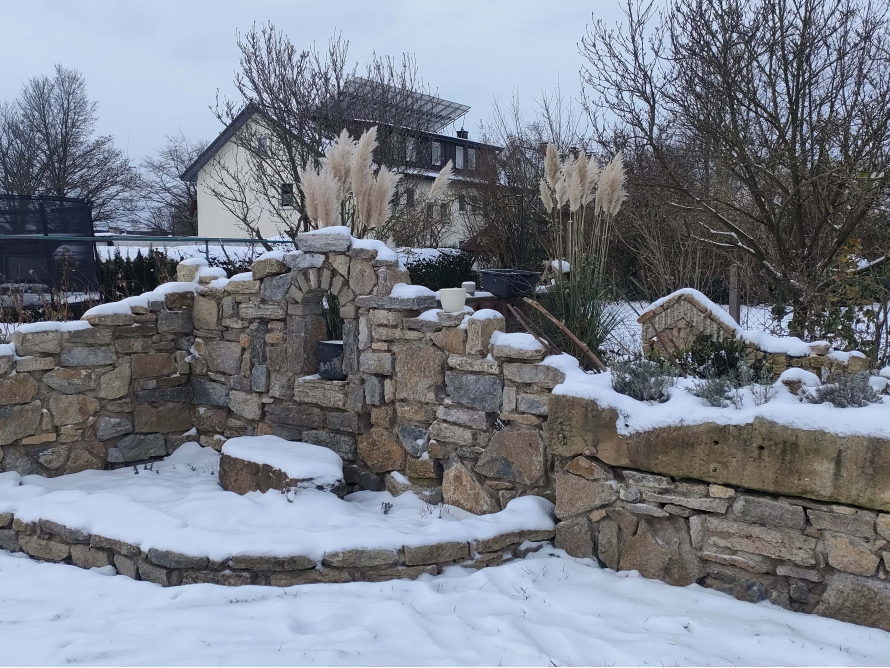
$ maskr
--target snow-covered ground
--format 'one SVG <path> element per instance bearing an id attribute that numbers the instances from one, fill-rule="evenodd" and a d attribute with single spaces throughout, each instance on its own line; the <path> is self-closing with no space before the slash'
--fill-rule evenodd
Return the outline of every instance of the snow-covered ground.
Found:
<path id="1" fill-rule="evenodd" d="M 553 530 L 553 504 L 535 495 L 514 499 L 499 513 L 477 516 L 457 508 L 429 506 L 411 493 L 394 497 L 387 492 L 357 492 L 342 499 L 331 493 L 308 490 L 285 496 L 276 492 L 241 495 L 223 490 L 217 482 L 219 453 L 196 443 L 187 443 L 161 462 L 109 471 L 89 471 L 49 478 L 34 475 L 22 477 L 13 472 L 0 473 L 0 513 L 11 513 L 24 522 L 47 519 L 89 533 L 140 546 L 145 552 L 152 547 L 222 561 L 232 556 L 306 556 L 320 562 L 325 553 L 351 549 L 398 549 L 404 545 L 419 546 L 451 541 L 474 541 L 520 530 Z M 263 443 L 264 438 L 246 437 L 238 441 Z"/>
<path id="2" fill-rule="evenodd" d="M 63 565 L 42 563 L 0 550 L 0 665 L 629 665 L 652 666 L 677 665 L 890 665 L 890 633 L 781 609 L 765 602 L 755 605 L 694 585 L 684 589 L 641 578 L 635 573 L 614 573 L 547 547 L 525 560 L 477 572 L 453 566 L 440 576 L 414 581 L 305 585 L 282 589 L 253 586 L 234 588 L 205 584 L 169 588 Z"/>

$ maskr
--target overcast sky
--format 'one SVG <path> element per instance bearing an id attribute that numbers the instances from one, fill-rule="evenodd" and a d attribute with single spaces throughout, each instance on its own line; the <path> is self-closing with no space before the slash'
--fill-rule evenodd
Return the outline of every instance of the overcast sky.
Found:
<path id="1" fill-rule="evenodd" d="M 529 110 L 542 88 L 551 89 L 560 78 L 564 90 L 577 95 L 580 58 L 577 45 L 592 17 L 617 20 L 617 0 L 523 0 L 432 3 L 424 0 L 394 1 L 213 0 L 151 0 L 144 2 L 69 0 L 0 0 L 0 99 L 14 98 L 27 78 L 50 72 L 56 62 L 82 70 L 86 78 L 90 97 L 100 103 L 100 132 L 110 134 L 138 161 L 180 128 L 189 136 L 210 140 L 222 129 L 209 110 L 217 91 L 231 95 L 233 74 L 238 67 L 237 31 L 268 20 L 287 33 L 296 45 L 324 44 L 336 28 L 350 41 L 350 60 L 364 64 L 372 53 L 398 55 L 404 52 L 415 53 L 421 76 L 445 98 L 472 106 L 464 124 L 473 137 L 480 120 L 488 119 L 495 95 L 507 103 L 515 89 Z"/>

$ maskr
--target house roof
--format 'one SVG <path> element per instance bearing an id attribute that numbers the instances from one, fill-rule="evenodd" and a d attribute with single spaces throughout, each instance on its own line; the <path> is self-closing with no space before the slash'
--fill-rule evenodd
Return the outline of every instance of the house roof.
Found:
<path id="1" fill-rule="evenodd" d="M 207 147 L 179 177 L 183 181 L 195 183 L 201 170 L 235 135 L 254 115 L 262 113 L 254 104 L 249 103 Z M 464 138 L 438 134 L 424 131 L 417 130 L 413 133 L 420 137 L 444 140 L 471 148 L 493 149 L 498 152 L 502 150 L 502 147 L 477 142 Z M 419 178 L 423 178 L 423 174 L 418 174 Z"/>
<path id="2" fill-rule="evenodd" d="M 213 157 L 255 114 L 261 113 L 252 103 L 245 106 L 241 111 L 180 176 L 181 181 L 196 183 L 199 172 Z"/>

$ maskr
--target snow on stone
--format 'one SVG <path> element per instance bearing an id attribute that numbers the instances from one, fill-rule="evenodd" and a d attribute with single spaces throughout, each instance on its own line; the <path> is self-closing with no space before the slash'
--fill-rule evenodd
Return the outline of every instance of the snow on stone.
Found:
<path id="1" fill-rule="evenodd" d="M 152 291 L 141 295 L 149 301 L 157 301 L 162 297 L 168 294 L 180 293 L 195 292 L 197 288 L 197 282 L 180 282 L 174 281 L 165 283 L 160 285 Z"/>
<path id="2" fill-rule="evenodd" d="M 101 304 L 91 308 L 82 315 L 83 321 L 89 316 L 120 314 L 131 314 L 131 306 L 135 306 L 147 308 L 152 301 L 162 301 L 167 294 L 190 292 L 194 293 L 198 286 L 197 280 L 190 282 L 179 282 L 175 281 L 162 284 L 152 291 L 136 296 L 129 297 L 116 302 Z"/>
<path id="3" fill-rule="evenodd" d="M 399 298 L 412 298 L 430 296 L 436 296 L 435 292 L 424 286 L 418 285 L 411 285 L 404 283 L 396 283 L 393 287 L 389 296 Z"/>
<path id="4" fill-rule="evenodd" d="M 27 333 L 47 331 L 76 331 L 85 329 L 89 329 L 92 327 L 87 321 L 68 321 L 64 322 L 48 321 L 24 324 L 17 327 L 16 331 L 23 333 Z"/>
<path id="5" fill-rule="evenodd" d="M 118 301 L 95 306 L 87 310 L 82 317 L 84 319 L 93 315 L 131 314 L 130 306 L 143 306 L 147 307 L 148 301 L 139 296 L 122 299 Z"/>
<path id="6" fill-rule="evenodd" d="M 222 454 L 246 461 L 268 465 L 283 472 L 290 478 L 296 480 L 313 479 L 317 484 L 334 486 L 343 478 L 342 461 L 339 455 L 327 448 L 302 442 L 292 442 L 273 435 L 258 436 L 237 437 L 228 440 L 222 448 Z"/>
<path id="7" fill-rule="evenodd" d="M 229 280 L 232 281 L 246 281 L 253 280 L 253 276 L 252 272 L 248 271 L 233 275 Z"/>
<path id="8" fill-rule="evenodd" d="M 527 333 L 507 333 L 499 331 L 493 332 L 490 340 L 493 345 L 507 346 L 521 350 L 534 351 L 538 351 L 544 349 L 541 343 L 533 336 Z"/>
<path id="9" fill-rule="evenodd" d="M 347 236 L 351 237 L 351 231 L 349 227 L 345 226 L 331 226 L 308 231 L 300 234 L 300 236 L 311 235 L 330 235 Z"/>
<path id="10" fill-rule="evenodd" d="M 259 261 L 261 260 L 272 259 L 284 262 L 283 261 L 285 252 L 282 250 L 273 250 L 271 251 L 267 251 L 256 257 L 254 261 Z"/>
<path id="11" fill-rule="evenodd" d="M 196 279 L 209 277 L 220 278 L 226 278 L 226 273 L 224 269 L 220 267 L 203 267 L 198 270 L 195 277 Z"/>
<path id="12" fill-rule="evenodd" d="M 885 378 L 880 376 L 869 376 L 868 380 L 870 385 L 876 392 L 881 393 L 887 392 L 888 388 L 890 388 L 890 379 Z"/>
<path id="13" fill-rule="evenodd" d="M 817 375 L 809 371 L 799 368 L 791 367 L 782 372 L 778 379 L 780 381 L 795 381 L 800 383 L 805 387 L 817 387 L 821 385 L 821 380 Z"/>
<path id="14" fill-rule="evenodd" d="M 601 407 L 614 408 L 618 413 L 616 425 L 619 434 L 629 434 L 663 427 L 704 424 L 749 424 L 757 417 L 795 428 L 824 431 L 842 436 L 852 435 L 890 438 L 890 397 L 882 397 L 882 402 L 854 408 L 837 408 L 830 404 L 812 404 L 803 402 L 778 381 L 774 386 L 776 397 L 758 407 L 748 388 L 742 388 L 742 407 L 738 409 L 712 407 L 691 393 L 698 381 L 694 379 L 677 379 L 676 386 L 669 389 L 670 399 L 663 403 L 641 402 L 612 390 L 610 373 L 590 374 L 583 371 L 574 357 L 564 354 L 547 357 L 542 363 L 559 368 L 566 376 L 565 382 L 554 387 L 553 394 L 574 396 L 593 400 Z"/>
<path id="15" fill-rule="evenodd" d="M 137 545 L 145 551 L 153 547 L 221 561 L 235 555 L 306 556 L 319 562 L 325 553 L 350 549 L 393 549 L 451 541 L 472 541 L 520 530 L 553 530 L 553 505 L 542 497 L 530 496 L 513 499 L 503 511 L 479 517 L 450 506 L 440 516 L 411 492 L 393 498 L 388 492 L 358 492 L 341 499 L 334 494 L 308 490 L 289 499 L 278 492 L 239 494 L 224 491 L 218 483 L 219 452 L 188 442 L 164 460 L 153 464 L 152 470 L 133 466 L 112 471 L 88 471 L 49 479 L 34 475 L 21 477 L 16 473 L 0 473 L 0 513 L 13 513 L 25 522 L 49 519 L 86 532 Z M 385 515 L 380 508 L 385 501 L 394 507 Z"/>
<path id="16" fill-rule="evenodd" d="M 190 266 L 207 266 L 208 264 L 207 259 L 200 257 L 193 257 L 191 258 L 187 258 L 181 261 L 181 263 Z"/>
<path id="17" fill-rule="evenodd" d="M 744 329 L 731 317 L 727 311 L 712 301 L 699 291 L 692 288 L 683 288 L 653 302 L 641 312 L 640 316 L 662 305 L 668 300 L 678 295 L 684 294 L 693 298 L 708 310 L 709 314 L 729 328 L 736 332 L 737 337 L 756 346 L 761 350 L 768 353 L 785 354 L 794 357 L 810 356 L 811 352 L 810 344 L 797 337 L 778 337 L 762 331 Z"/>
<path id="18" fill-rule="evenodd" d="M 14 344 L 8 343 L 10 344 L 0 344 L 0 357 L 7 356 L 11 356 L 15 355 L 15 348 Z"/>
<path id="19" fill-rule="evenodd" d="M 846 352 L 833 350 L 828 353 L 828 357 L 845 365 L 848 363 L 850 359 L 854 357 L 861 358 L 867 358 L 864 354 L 859 351 Z"/>
<path id="20" fill-rule="evenodd" d="M 425 311 L 418 316 L 418 319 L 434 322 L 439 322 L 439 314 L 446 313 L 441 309 L 436 308 Z M 471 317 L 475 314 L 474 310 L 466 304 L 461 311 Z"/>
<path id="21" fill-rule="evenodd" d="M 397 253 L 380 240 L 374 239 L 359 239 L 352 237 L 352 247 L 355 248 L 375 250 L 377 251 L 376 259 L 384 261 L 397 261 L 399 258 Z"/>
<path id="22" fill-rule="evenodd" d="M 738 665 L 890 665 L 890 633 L 824 618 L 791 612 L 765 602 L 754 605 L 697 585 L 681 588 L 643 578 L 634 572 L 615 573 L 546 546 L 524 560 L 478 571 L 453 566 L 437 577 L 378 583 L 317 584 L 282 588 L 251 586 L 232 588 L 206 584 L 167 588 L 121 576 L 112 577 L 66 565 L 45 563 L 0 551 L 0 627 L 4 628 L 3 663 L 9 665 L 455 665 Z"/>
<path id="23" fill-rule="evenodd" d="M 501 313 L 493 309 L 480 309 L 474 313 L 471 317 L 476 320 L 481 320 L 497 318 L 502 318 L 503 316 Z"/>

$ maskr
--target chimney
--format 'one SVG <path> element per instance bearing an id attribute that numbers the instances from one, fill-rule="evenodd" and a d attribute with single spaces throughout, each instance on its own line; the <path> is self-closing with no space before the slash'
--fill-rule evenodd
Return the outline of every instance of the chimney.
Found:
<path id="1" fill-rule="evenodd" d="M 466 130 L 462 128 L 461 129 L 457 131 L 457 137 L 463 139 L 468 139 L 469 135 L 467 130 Z"/>

